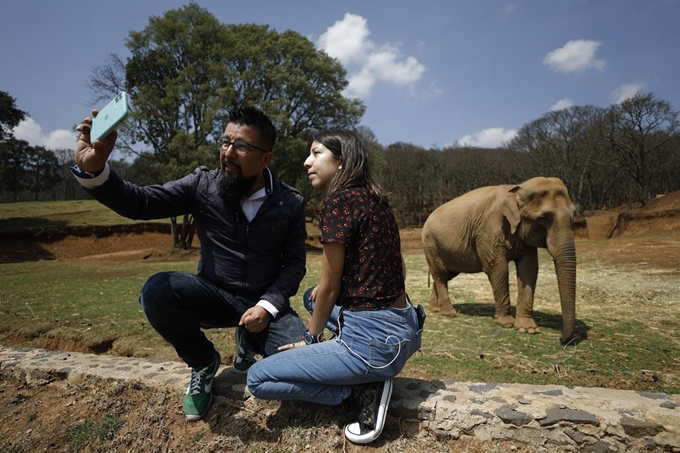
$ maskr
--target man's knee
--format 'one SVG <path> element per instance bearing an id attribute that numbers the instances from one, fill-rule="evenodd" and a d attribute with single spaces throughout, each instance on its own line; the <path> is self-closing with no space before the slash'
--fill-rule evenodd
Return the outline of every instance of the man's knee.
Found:
<path id="1" fill-rule="evenodd" d="M 313 286 L 309 288 L 308 288 L 304 294 L 303 297 L 303 303 L 306 310 L 311 314 L 313 313 L 314 305 L 314 301 L 310 300 L 310 297 L 312 292 L 315 287 Z"/>
<path id="2" fill-rule="evenodd" d="M 154 305 L 156 301 L 164 299 L 163 295 L 169 290 L 172 292 L 170 282 L 170 272 L 161 272 L 150 277 L 143 286 L 140 291 L 139 301 L 145 311 L 149 306 Z"/>

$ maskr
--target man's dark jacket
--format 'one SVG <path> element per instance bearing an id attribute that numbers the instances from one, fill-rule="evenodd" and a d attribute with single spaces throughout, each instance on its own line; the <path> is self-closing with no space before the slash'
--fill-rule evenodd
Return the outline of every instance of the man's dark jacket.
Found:
<path id="1" fill-rule="evenodd" d="M 199 167 L 185 177 L 165 184 L 140 187 L 123 180 L 112 171 L 107 181 L 100 186 L 89 190 L 95 199 L 124 217 L 143 220 L 168 218 L 188 214 L 193 215 L 201 247 L 201 254 L 197 273 L 230 293 L 256 302 L 264 298 L 280 311 L 289 306 L 289 298 L 295 295 L 304 276 L 306 258 L 305 245 L 306 233 L 303 196 L 298 190 L 274 178 L 267 167 L 264 173 L 268 195 L 252 221 L 248 222 L 240 206 L 229 205 L 219 196 L 219 182 L 223 171 Z"/>

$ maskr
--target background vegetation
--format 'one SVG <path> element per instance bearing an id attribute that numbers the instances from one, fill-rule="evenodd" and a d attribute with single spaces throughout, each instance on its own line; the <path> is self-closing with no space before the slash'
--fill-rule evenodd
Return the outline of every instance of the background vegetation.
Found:
<path id="1" fill-rule="evenodd" d="M 347 86 L 346 73 L 340 63 L 314 47 L 313 42 L 293 31 L 278 33 L 264 25 L 220 23 L 210 12 L 193 4 L 151 18 L 144 30 L 130 32 L 126 45 L 132 55 L 124 61 L 114 53 L 104 66 L 94 68 L 90 83 L 94 101 L 102 104 L 123 89 L 131 93 L 134 112 L 120 131 L 118 146 L 128 157 L 111 165 L 125 178 L 140 185 L 160 183 L 186 175 L 199 164 L 217 168 L 217 143 L 225 126 L 227 111 L 236 105 L 255 104 L 271 116 L 279 132 L 272 168 L 282 180 L 301 189 L 311 203 L 315 202 L 302 163 L 308 150 L 312 130 L 334 127 L 357 127 L 365 109 L 360 100 L 343 98 L 341 91 Z M 518 183 L 537 175 L 560 177 L 566 184 L 573 200 L 581 209 L 600 209 L 643 200 L 652 195 L 680 189 L 680 120 L 672 105 L 650 93 L 641 93 L 621 103 L 605 108 L 588 105 L 550 112 L 522 126 L 514 139 L 495 149 L 481 149 L 455 145 L 428 149 L 408 143 L 380 144 L 368 126 L 358 126 L 370 150 L 375 173 L 390 192 L 401 227 L 421 226 L 431 211 L 449 199 L 481 186 Z M 0 203 L 33 200 L 69 200 L 87 197 L 67 171 L 73 163 L 73 150 L 47 150 L 13 138 L 11 131 L 27 114 L 16 107 L 10 94 L 0 91 Z M 175 246 L 186 248 L 192 235 L 193 219 L 189 216 L 171 221 Z"/>

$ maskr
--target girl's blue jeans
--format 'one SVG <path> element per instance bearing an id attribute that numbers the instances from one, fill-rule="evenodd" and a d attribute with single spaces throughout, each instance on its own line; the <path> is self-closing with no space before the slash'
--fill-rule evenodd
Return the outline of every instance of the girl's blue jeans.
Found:
<path id="1" fill-rule="evenodd" d="M 201 330 L 205 328 L 237 327 L 241 317 L 246 310 L 256 305 L 257 301 L 251 301 L 227 292 L 203 277 L 184 272 L 162 272 L 149 278 L 141 290 L 139 301 L 152 327 L 168 342 L 174 347 L 179 356 L 191 367 L 205 366 L 213 361 L 215 349 L 213 344 Z M 279 346 L 298 341 L 306 331 L 305 325 L 296 312 L 289 307 L 278 314 L 263 331 L 254 334 L 246 330 L 245 337 L 249 348 L 265 357 L 277 353 Z"/>
<path id="2" fill-rule="evenodd" d="M 395 308 L 373 311 L 357 311 L 353 312 L 335 307 L 327 327 L 338 335 L 330 340 L 285 351 L 259 361 L 249 369 L 247 385 L 251 393 L 257 398 L 269 400 L 301 400 L 330 405 L 335 405 L 350 396 L 352 385 L 391 379 L 401 371 L 409 357 L 420 348 L 420 333 L 416 311 L 408 300 L 407 307 L 402 309 Z M 309 300 L 311 288 L 304 294 L 304 304 L 312 312 L 314 303 Z"/>

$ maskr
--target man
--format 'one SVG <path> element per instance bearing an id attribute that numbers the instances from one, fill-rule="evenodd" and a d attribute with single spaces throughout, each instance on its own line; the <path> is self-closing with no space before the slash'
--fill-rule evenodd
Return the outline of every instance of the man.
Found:
<path id="1" fill-rule="evenodd" d="M 181 272 L 164 272 L 151 276 L 140 291 L 140 302 L 150 323 L 193 370 L 183 405 L 186 418 L 191 421 L 200 420 L 208 409 L 212 398 L 212 382 L 220 364 L 220 356 L 200 328 L 236 327 L 237 352 L 233 367 L 237 372 L 246 373 L 257 353 L 266 357 L 277 352 L 279 346 L 300 340 L 306 331 L 306 326 L 290 306 L 289 298 L 295 294 L 305 273 L 305 241 L 306 235 L 303 197 L 299 191 L 275 179 L 268 167 L 273 157 L 272 151 L 276 138 L 276 131 L 268 117 L 257 108 L 243 107 L 231 111 L 220 147 L 220 169 L 211 170 L 202 166 L 183 178 L 160 185 L 140 187 L 123 180 L 110 169 L 106 162 L 115 145 L 118 132 L 114 131 L 100 141 L 90 142 L 91 117 L 86 118 L 76 129 L 81 132 L 75 151 L 76 165 L 71 170 L 79 181 L 98 201 L 125 217 L 148 220 L 190 214 L 194 217 L 201 248 L 197 275 Z"/>

